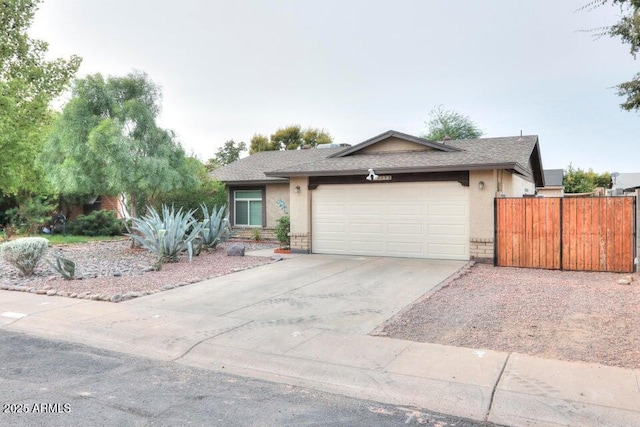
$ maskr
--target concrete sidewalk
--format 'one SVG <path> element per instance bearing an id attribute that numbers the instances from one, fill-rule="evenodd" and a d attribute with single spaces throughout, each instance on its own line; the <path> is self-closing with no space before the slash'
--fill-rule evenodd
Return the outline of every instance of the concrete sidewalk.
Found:
<path id="1" fill-rule="evenodd" d="M 608 426 L 640 425 L 640 393 L 638 371 L 584 363 L 548 360 L 523 355 L 419 343 L 365 335 L 403 307 L 437 285 L 464 263 L 353 257 L 312 256 L 299 257 L 119 304 L 0 291 L 0 328 L 82 344 L 223 372 L 295 385 L 393 404 L 409 405 L 472 419 L 517 426 L 545 425 Z"/>

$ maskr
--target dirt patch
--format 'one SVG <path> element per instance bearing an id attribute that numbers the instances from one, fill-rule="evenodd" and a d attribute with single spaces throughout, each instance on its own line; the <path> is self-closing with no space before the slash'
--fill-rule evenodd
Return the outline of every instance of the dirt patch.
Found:
<path id="1" fill-rule="evenodd" d="M 617 284 L 618 279 L 629 276 L 619 274 L 557 271 L 508 268 L 500 268 L 477 263 L 464 275 L 452 281 L 433 294 L 426 296 L 379 328 L 378 334 L 400 339 L 474 348 L 483 348 L 509 352 L 517 352 L 549 358 L 583 361 L 628 368 L 640 368 L 640 282 L 637 274 L 632 276 L 635 280 L 629 285 Z"/>

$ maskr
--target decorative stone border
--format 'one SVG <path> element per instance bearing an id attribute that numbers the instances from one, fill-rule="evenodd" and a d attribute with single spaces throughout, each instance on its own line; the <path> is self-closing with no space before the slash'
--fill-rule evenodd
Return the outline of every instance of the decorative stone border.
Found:
<path id="1" fill-rule="evenodd" d="M 0 284 L 0 290 L 14 291 L 31 293 L 39 295 L 54 296 L 59 296 L 71 298 L 117 303 L 177 288 L 223 276 L 225 273 L 204 278 L 195 278 L 188 281 L 180 282 L 174 285 L 170 284 L 165 285 L 160 288 L 149 291 L 130 291 L 123 294 L 119 293 L 113 294 L 85 292 L 80 293 L 57 290 L 50 286 L 39 288 L 29 286 L 15 285 L 4 285 Z M 258 267 L 265 264 L 258 264 L 240 268 L 233 269 L 232 273 L 238 272 Z M 280 260 L 274 257 L 272 261 L 279 261 Z"/>

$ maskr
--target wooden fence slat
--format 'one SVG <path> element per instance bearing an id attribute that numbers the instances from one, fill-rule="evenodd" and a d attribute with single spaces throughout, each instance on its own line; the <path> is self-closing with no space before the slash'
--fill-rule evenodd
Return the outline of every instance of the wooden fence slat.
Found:
<path id="1" fill-rule="evenodd" d="M 496 265 L 538 268 L 593 271 L 629 272 L 633 271 L 635 210 L 634 197 L 607 197 L 603 198 L 502 198 L 496 199 Z"/>

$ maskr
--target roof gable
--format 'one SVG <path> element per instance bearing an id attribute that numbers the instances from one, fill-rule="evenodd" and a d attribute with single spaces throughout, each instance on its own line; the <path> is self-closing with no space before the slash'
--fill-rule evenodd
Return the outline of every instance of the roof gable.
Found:
<path id="1" fill-rule="evenodd" d="M 390 130 L 358 144 L 331 155 L 330 158 L 337 158 L 361 154 L 371 154 L 419 151 L 428 151 L 432 150 L 445 152 L 460 151 L 459 149 L 442 143 L 435 142 L 422 138 L 413 136 L 396 131 Z"/>

